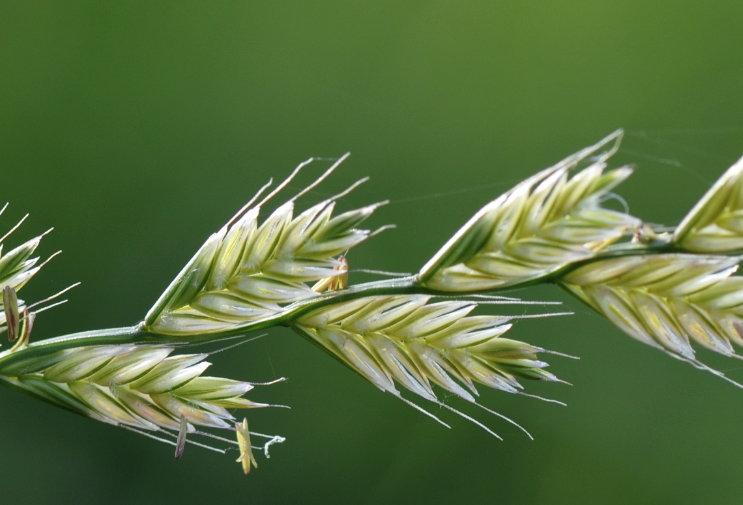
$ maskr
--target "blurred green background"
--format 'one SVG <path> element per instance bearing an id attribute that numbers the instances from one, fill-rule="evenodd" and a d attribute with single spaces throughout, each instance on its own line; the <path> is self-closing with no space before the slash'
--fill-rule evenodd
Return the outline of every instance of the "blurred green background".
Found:
<path id="1" fill-rule="evenodd" d="M 414 272 L 478 208 L 523 178 L 622 126 L 629 132 L 615 163 L 636 163 L 637 173 L 620 189 L 634 214 L 655 222 L 676 224 L 714 179 L 743 153 L 743 4 L 739 2 L 614 1 L 510 2 L 464 0 L 391 2 L 134 2 L 2 2 L 0 10 L 0 199 L 12 202 L 0 221 L 3 231 L 28 211 L 32 216 L 8 245 L 54 226 L 40 252 L 64 251 L 21 294 L 33 300 L 81 279 L 68 304 L 38 318 L 33 338 L 136 323 L 207 235 L 221 226 L 270 176 L 281 177 L 306 157 L 354 153 L 334 178 L 307 198 L 307 205 L 367 174 L 373 180 L 344 201 L 346 208 L 388 198 L 393 203 L 378 212 L 371 225 L 395 222 L 399 227 L 352 251 L 351 266 Z M 368 384 L 290 332 L 279 328 L 263 339 L 215 357 L 211 373 L 256 382 L 287 375 L 289 382 L 256 390 L 251 399 L 289 404 L 293 410 L 251 411 L 251 428 L 289 438 L 247 478 L 233 459 L 192 447 L 176 462 L 170 448 L 122 430 L 83 419 L 9 391 L 0 389 L 0 496 L 1 503 L 438 503 L 666 504 L 742 503 L 743 391 L 637 343 L 555 289 L 539 289 L 520 296 L 564 300 L 578 315 L 556 321 L 518 323 L 511 336 L 582 357 L 579 362 L 553 357 L 551 370 L 575 386 L 528 383 L 528 391 L 567 401 L 568 408 L 484 390 L 483 402 L 525 425 L 537 438 L 533 443 L 512 426 L 467 408 L 506 437 L 500 443 L 473 425 L 444 412 L 450 432 Z M 701 357 L 741 381 L 743 366 L 700 352 Z M 325 166 L 320 162 L 309 170 L 308 178 Z"/>

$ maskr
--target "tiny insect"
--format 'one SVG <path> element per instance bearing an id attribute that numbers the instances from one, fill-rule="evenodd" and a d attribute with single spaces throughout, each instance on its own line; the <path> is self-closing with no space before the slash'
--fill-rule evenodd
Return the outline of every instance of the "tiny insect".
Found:
<path id="1" fill-rule="evenodd" d="M 247 419 L 245 417 L 243 421 L 244 422 L 236 424 L 236 429 L 237 439 L 240 451 L 240 457 L 235 461 L 242 463 L 243 470 L 246 475 L 251 471 L 251 464 L 256 468 L 258 467 L 257 462 L 253 456 Z"/>

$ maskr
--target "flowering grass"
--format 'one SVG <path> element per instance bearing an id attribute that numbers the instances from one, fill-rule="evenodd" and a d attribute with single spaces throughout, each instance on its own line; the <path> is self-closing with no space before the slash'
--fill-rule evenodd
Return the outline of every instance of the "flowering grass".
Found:
<path id="1" fill-rule="evenodd" d="M 619 131 L 529 178 L 482 208 L 416 273 L 363 284 L 348 285 L 348 254 L 353 248 L 387 228 L 372 230 L 361 227 L 384 202 L 337 214 L 336 202 L 366 180 L 362 179 L 343 192 L 297 213 L 301 198 L 329 177 L 347 156 L 341 158 L 307 188 L 292 196 L 262 219 L 261 213 L 312 159 L 306 161 L 264 197 L 269 182 L 222 229 L 210 236 L 137 325 L 68 335 L 31 343 L 33 321 L 60 293 L 30 305 L 17 297 L 17 292 L 44 266 L 32 257 L 41 235 L 0 256 L 0 286 L 3 290 L 1 321 L 13 346 L 0 354 L 0 384 L 86 417 L 128 429 L 174 446 L 177 459 L 188 443 L 223 452 L 225 443 L 237 446 L 245 474 L 258 465 L 253 449 L 264 450 L 285 438 L 248 431 L 248 419 L 238 421 L 231 410 L 270 407 L 243 398 L 256 384 L 205 375 L 208 354 L 182 354 L 177 351 L 199 345 L 225 341 L 277 326 L 288 327 L 379 388 L 448 427 L 445 422 L 424 408 L 427 402 L 452 411 L 498 437 L 488 426 L 439 399 L 442 391 L 524 428 L 479 402 L 477 385 L 528 397 L 523 380 L 559 381 L 540 355 L 561 354 L 511 338 L 513 323 L 522 318 L 568 315 L 558 309 L 527 315 L 472 315 L 478 305 L 492 309 L 518 305 L 550 306 L 556 302 L 530 302 L 502 294 L 510 290 L 542 284 L 558 285 L 637 340 L 743 387 L 697 360 L 693 343 L 729 357 L 740 358 L 734 346 L 743 344 L 743 284 L 736 274 L 743 245 L 743 159 L 727 171 L 674 230 L 646 223 L 642 219 L 601 206 L 632 172 L 629 166 L 608 170 L 608 161 L 618 148 L 623 133 Z M 230 431 L 232 439 L 216 435 L 214 430 Z M 251 440 L 264 439 L 262 446 L 251 446 Z"/>

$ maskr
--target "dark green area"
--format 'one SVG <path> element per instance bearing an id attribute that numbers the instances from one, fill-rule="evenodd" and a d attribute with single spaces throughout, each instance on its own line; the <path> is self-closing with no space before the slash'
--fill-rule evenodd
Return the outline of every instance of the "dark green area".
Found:
<path id="1" fill-rule="evenodd" d="M 621 189 L 633 213 L 653 222 L 676 224 L 712 181 L 743 153 L 743 4 L 739 2 L 453 2 L 2 2 L 0 13 L 0 199 L 12 202 L 0 222 L 3 231 L 29 211 L 32 215 L 8 246 L 55 225 L 40 252 L 64 251 L 20 295 L 33 301 L 80 279 L 68 305 L 38 316 L 33 338 L 137 323 L 209 233 L 219 228 L 270 176 L 283 177 L 303 158 L 354 153 L 335 177 L 305 199 L 309 204 L 367 174 L 373 180 L 346 199 L 341 209 L 390 198 L 370 224 L 396 223 L 399 227 L 357 248 L 349 258 L 352 266 L 414 272 L 479 207 L 528 175 L 624 126 L 629 132 L 615 163 L 636 162 L 637 172 Z M 484 390 L 482 403 L 516 419 L 535 435 L 535 441 L 486 413 L 464 408 L 504 435 L 504 443 L 444 411 L 451 432 L 371 386 L 288 330 L 272 330 L 269 337 L 214 357 L 211 374 L 258 382 L 287 375 L 289 382 L 256 390 L 249 398 L 291 405 L 293 410 L 251 411 L 251 428 L 288 437 L 248 478 L 229 457 L 191 447 L 175 462 L 171 448 L 115 428 L 80 418 L 6 389 L 0 389 L 0 500 L 4 503 L 470 503 L 631 504 L 741 503 L 743 492 L 738 482 L 743 454 L 743 391 L 635 342 L 554 288 L 521 292 L 521 297 L 563 299 L 579 313 L 570 319 L 520 322 L 509 336 L 582 357 L 579 362 L 553 357 L 551 370 L 575 385 L 528 383 L 528 391 L 567 401 L 567 408 Z M 742 381 L 742 364 L 700 352 L 701 358 Z M 326 165 L 316 164 L 301 183 Z"/>

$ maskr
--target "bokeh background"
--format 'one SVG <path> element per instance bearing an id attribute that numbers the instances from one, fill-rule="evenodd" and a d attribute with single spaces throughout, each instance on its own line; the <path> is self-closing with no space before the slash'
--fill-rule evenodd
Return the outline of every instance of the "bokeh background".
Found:
<path id="1" fill-rule="evenodd" d="M 69 304 L 38 317 L 34 340 L 76 331 L 136 324 L 206 236 L 221 226 L 270 176 L 283 177 L 302 159 L 354 153 L 334 178 L 304 201 L 307 205 L 367 174 L 373 179 L 345 200 L 346 208 L 390 198 L 369 224 L 396 223 L 399 227 L 354 250 L 349 259 L 354 267 L 415 271 L 478 208 L 528 175 L 623 126 L 628 132 L 615 163 L 634 163 L 638 171 L 620 190 L 634 213 L 650 221 L 675 224 L 718 175 L 743 154 L 743 6 L 742 2 L 612 1 L 591 2 L 405 1 L 371 2 L 130 1 L 1 2 L 0 11 L 0 199 L 12 202 L 0 222 L 5 231 L 28 211 L 32 215 L 8 245 L 55 226 L 40 252 L 64 251 L 22 293 L 25 299 L 37 299 L 80 279 Z M 568 408 L 484 390 L 482 402 L 524 424 L 537 438 L 532 442 L 512 426 L 465 407 L 506 437 L 502 443 L 463 420 L 441 413 L 454 427 L 449 431 L 376 389 L 285 329 L 214 358 L 212 373 L 256 382 L 287 376 L 287 383 L 259 389 L 250 398 L 291 405 L 292 410 L 251 411 L 251 428 L 288 437 L 248 478 L 242 475 L 234 452 L 224 456 L 190 447 L 181 461 L 173 461 L 171 448 L 133 434 L 74 416 L 8 390 L 0 391 L 0 501 L 25 504 L 362 503 L 738 504 L 743 500 L 743 391 L 635 342 L 555 289 L 538 289 L 519 296 L 564 300 L 578 315 L 559 320 L 519 322 L 511 336 L 582 357 L 579 362 L 553 357 L 551 370 L 575 385 L 529 384 L 528 391 L 567 401 Z M 741 381 L 742 363 L 700 353 L 701 357 Z M 316 163 L 306 177 L 316 174 L 327 164 Z"/>

